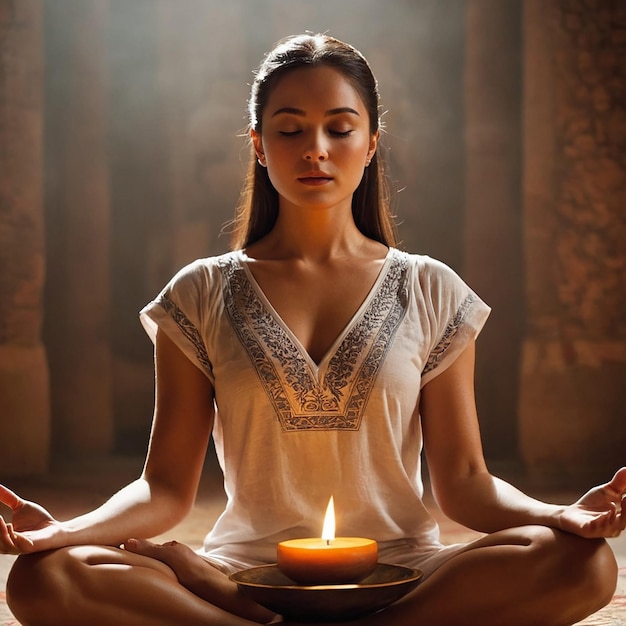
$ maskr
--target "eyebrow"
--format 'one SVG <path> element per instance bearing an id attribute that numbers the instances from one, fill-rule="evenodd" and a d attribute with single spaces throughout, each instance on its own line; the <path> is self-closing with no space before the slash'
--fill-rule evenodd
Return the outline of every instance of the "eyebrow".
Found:
<path id="1" fill-rule="evenodd" d="M 275 111 L 272 115 L 272 117 L 282 114 L 290 114 L 298 116 L 306 116 L 306 112 L 304 110 L 292 107 L 284 107 Z M 325 116 L 331 116 L 346 113 L 353 114 L 359 116 L 361 115 L 354 109 L 350 107 L 339 107 L 337 108 L 331 109 L 325 112 Z"/>

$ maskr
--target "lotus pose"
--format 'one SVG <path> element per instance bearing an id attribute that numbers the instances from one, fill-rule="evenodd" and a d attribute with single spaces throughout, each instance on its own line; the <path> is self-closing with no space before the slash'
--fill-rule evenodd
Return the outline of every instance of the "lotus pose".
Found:
<path id="1" fill-rule="evenodd" d="M 382 159 L 377 150 L 380 131 L 378 87 L 367 62 L 356 49 L 326 35 L 299 35 L 282 41 L 264 58 L 253 83 L 249 105 L 251 164 L 235 219 L 232 251 L 184 267 L 141 312 L 141 321 L 155 345 L 156 399 L 149 450 L 141 476 L 92 512 L 60 522 L 41 507 L 2 487 L 0 498 L 12 511 L 12 523 L 0 522 L 0 552 L 19 554 L 8 580 L 7 596 L 11 610 L 24 626 L 160 626 L 231 626 L 284 621 L 242 594 L 228 576 L 244 568 L 275 562 L 278 541 L 318 536 L 320 516 L 332 494 L 342 535 L 375 538 L 381 562 L 410 566 L 425 573 L 418 587 L 390 608 L 350 623 L 373 625 L 562 625 L 577 622 L 609 602 L 616 586 L 616 561 L 604 538 L 617 536 L 625 527 L 626 468 L 570 505 L 545 504 L 490 474 L 483 457 L 474 396 L 474 344 L 490 310 L 452 269 L 430 257 L 399 251 L 388 206 Z M 228 504 L 198 551 L 173 541 L 159 546 L 147 540 L 179 523 L 192 508 L 211 434 L 223 473 Z M 423 501 L 421 451 L 426 455 L 434 495 L 445 515 L 485 535 L 466 544 L 442 545 L 437 525 Z"/>

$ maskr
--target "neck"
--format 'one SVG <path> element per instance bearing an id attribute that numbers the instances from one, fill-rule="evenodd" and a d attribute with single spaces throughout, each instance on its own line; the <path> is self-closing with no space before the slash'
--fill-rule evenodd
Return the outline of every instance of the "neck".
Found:
<path id="1" fill-rule="evenodd" d="M 354 221 L 351 209 L 343 210 L 336 208 L 311 210 L 281 207 L 277 221 L 272 231 L 267 237 L 267 246 L 279 256 L 320 262 L 341 256 L 358 253 L 368 240 L 358 229 Z"/>

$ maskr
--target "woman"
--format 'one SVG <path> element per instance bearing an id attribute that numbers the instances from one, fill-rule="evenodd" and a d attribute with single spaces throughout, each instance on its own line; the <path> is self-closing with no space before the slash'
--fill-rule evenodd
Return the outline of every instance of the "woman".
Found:
<path id="1" fill-rule="evenodd" d="M 333 493 L 342 533 L 377 538 L 381 561 L 412 565 L 425 571 L 424 581 L 404 600 L 360 624 L 572 624 L 609 602 L 616 583 L 616 563 L 603 537 L 619 535 L 626 522 L 620 506 L 626 487 L 626 468 L 569 507 L 535 501 L 488 473 L 482 454 L 473 391 L 474 341 L 490 310 L 449 268 L 431 259 L 397 251 L 377 147 L 380 133 L 376 82 L 365 59 L 352 47 L 326 36 L 305 35 L 284 40 L 265 58 L 253 85 L 249 108 L 253 160 L 235 223 L 233 252 L 184 267 L 142 312 L 142 320 L 156 347 L 156 403 L 150 446 L 142 476 L 93 512 L 62 523 L 3 487 L 1 500 L 13 510 L 13 525 L 0 524 L 0 550 L 19 554 L 6 589 L 12 611 L 26 625 L 240 625 L 281 619 L 240 595 L 227 574 L 242 568 L 275 561 L 276 542 L 286 538 L 318 535 L 320 516 Z M 175 542 L 157 546 L 144 539 L 173 528 L 192 508 L 210 434 L 214 436 L 228 496 L 227 507 L 197 553 Z M 443 547 L 439 542 L 437 526 L 423 504 L 420 465 L 422 443 L 428 460 L 433 490 L 443 511 L 455 520 L 488 534 L 470 544 Z"/>

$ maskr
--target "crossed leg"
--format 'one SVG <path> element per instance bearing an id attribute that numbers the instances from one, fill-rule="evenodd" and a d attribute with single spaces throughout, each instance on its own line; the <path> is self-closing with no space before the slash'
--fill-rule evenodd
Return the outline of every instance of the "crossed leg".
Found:
<path id="1" fill-rule="evenodd" d="M 251 621 L 207 602 L 190 592 L 179 583 L 173 570 L 159 560 L 116 548 L 95 546 L 76 546 L 53 551 L 21 556 L 16 560 L 7 582 L 7 598 L 9 606 L 17 619 L 25 626 L 112 626 L 196 626 L 248 626 L 273 619 L 273 614 L 252 602 L 238 596 L 236 587 L 224 574 L 213 568 L 207 568 L 213 580 L 206 582 L 223 592 L 225 604 L 237 605 L 239 613 L 248 613 L 258 619 Z"/>
<path id="2" fill-rule="evenodd" d="M 401 610 L 412 619 L 387 622 L 398 626 L 411 623 L 435 625 L 456 625 L 460 623 L 502 626 L 565 626 L 579 621 L 608 603 L 614 593 L 617 577 L 617 569 L 614 557 L 606 542 L 584 539 L 545 527 L 535 526 L 502 531 L 478 540 L 466 551 L 451 559 L 432 575 Z"/>
<path id="3" fill-rule="evenodd" d="M 617 568 L 612 551 L 604 540 L 589 540 L 541 526 L 530 526 L 493 533 L 468 544 L 466 550 L 451 558 L 406 598 L 380 613 L 352 622 L 349 626 L 412 626 L 419 623 L 434 626 L 458 626 L 462 624 L 489 626 L 567 626 L 583 619 L 610 601 L 616 585 Z M 222 606 L 229 607 L 237 603 L 237 614 L 246 614 L 256 620 L 251 621 L 203 600 L 182 586 L 171 569 L 161 561 L 115 548 L 79 546 L 17 558 L 7 585 L 9 607 L 25 626 L 85 626 L 165 626 L 194 625 L 245 626 L 271 620 L 272 616 L 244 598 L 237 596 L 236 587 L 216 569 L 211 575 L 215 578 L 207 583 L 224 592 Z"/>
<path id="4" fill-rule="evenodd" d="M 602 540 L 588 540 L 542 526 L 530 526 L 497 532 L 470 543 L 466 550 L 451 558 L 406 598 L 377 614 L 338 626 L 412 626 L 424 624 L 431 626 L 504 626 L 569 626 L 595 612 L 610 601 L 616 586 L 617 568 L 611 548 Z M 284 626 L 296 624 L 285 621 Z"/>

